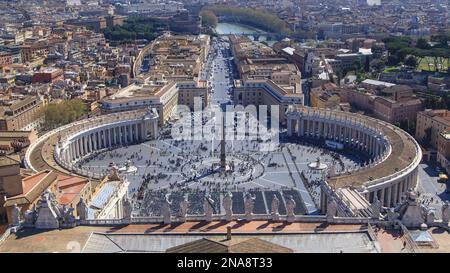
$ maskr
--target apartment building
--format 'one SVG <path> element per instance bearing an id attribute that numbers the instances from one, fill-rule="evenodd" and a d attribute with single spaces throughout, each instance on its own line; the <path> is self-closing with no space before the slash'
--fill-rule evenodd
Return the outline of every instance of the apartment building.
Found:
<path id="1" fill-rule="evenodd" d="M 297 93 L 289 92 L 292 90 L 286 90 L 269 79 L 263 80 L 236 80 L 234 84 L 234 100 L 235 104 L 244 106 L 253 105 L 258 106 L 267 105 L 269 109 L 271 105 L 279 105 L 279 117 L 282 124 L 286 124 L 286 118 L 285 113 L 289 105 L 293 105 L 300 106 L 304 104 L 302 93 Z"/>
<path id="2" fill-rule="evenodd" d="M 392 123 L 396 123 L 404 121 L 413 122 L 415 121 L 417 113 L 423 109 L 423 105 L 421 100 L 413 96 L 412 90 L 410 87 L 401 85 L 390 86 L 376 92 L 359 87 L 360 88 L 351 88 L 347 89 L 347 98 L 349 103 L 357 109 L 366 111 L 379 119 Z"/>
<path id="3" fill-rule="evenodd" d="M 0 224 L 7 223 L 7 214 L 5 206 L 4 208 L 5 201 L 7 197 L 13 195 L 20 194 L 23 190 L 21 182 L 20 169 L 20 163 L 18 159 L 8 156 L 0 156 Z"/>
<path id="4" fill-rule="evenodd" d="M 34 129 L 38 127 L 40 120 L 37 114 L 41 108 L 44 104 L 40 97 L 36 96 L 25 96 L 24 98 L 7 101 L 8 105 L 0 106 L 0 131 L 29 131 Z"/>
<path id="5" fill-rule="evenodd" d="M 438 143 L 437 148 L 436 161 L 445 169 L 447 173 L 450 173 L 450 131 L 446 130 L 438 134 L 438 138 L 437 143 Z"/>
<path id="6" fill-rule="evenodd" d="M 172 82 L 156 84 L 155 83 L 133 84 L 120 90 L 115 94 L 101 100 L 102 110 L 103 113 L 107 113 L 125 111 L 143 108 L 155 108 L 159 115 L 159 124 L 162 125 L 170 118 L 176 109 L 176 106 L 180 104 L 188 106 L 193 110 L 195 98 L 200 98 L 204 107 L 206 107 L 209 103 L 207 88 L 193 81 L 179 82 Z"/>
<path id="7" fill-rule="evenodd" d="M 450 129 L 450 111 L 443 109 L 434 110 L 430 109 L 426 109 L 425 111 L 421 111 L 417 113 L 416 129 L 415 138 L 423 145 L 428 147 L 426 148 L 437 149 L 438 147 L 438 142 L 441 133 Z"/>

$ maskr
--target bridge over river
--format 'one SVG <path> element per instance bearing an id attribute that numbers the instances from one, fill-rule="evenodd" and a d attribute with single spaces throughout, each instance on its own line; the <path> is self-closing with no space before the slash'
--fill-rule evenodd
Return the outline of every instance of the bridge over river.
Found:
<path id="1" fill-rule="evenodd" d="M 223 35 L 242 34 L 246 35 L 257 34 L 263 34 L 267 33 L 266 31 L 246 25 L 238 23 L 226 22 L 220 22 L 222 23 L 218 23 L 215 29 L 218 35 Z"/>
<path id="2" fill-rule="evenodd" d="M 222 22 L 217 25 L 215 29 L 216 33 L 220 36 L 237 35 L 244 35 L 249 37 L 257 41 L 265 41 L 274 43 L 277 40 L 283 39 L 285 36 L 278 33 L 274 33 L 268 32 L 263 30 L 239 23 Z"/>

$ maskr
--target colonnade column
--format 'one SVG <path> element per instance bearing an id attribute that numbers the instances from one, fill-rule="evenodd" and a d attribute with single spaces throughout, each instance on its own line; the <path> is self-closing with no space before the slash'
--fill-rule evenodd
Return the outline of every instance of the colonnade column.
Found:
<path id="1" fill-rule="evenodd" d="M 305 129 L 304 126 L 305 121 L 302 119 L 298 119 L 299 136 L 303 136 L 304 134 Z"/>
<path id="2" fill-rule="evenodd" d="M 109 128 L 108 130 L 109 140 L 110 144 L 109 142 L 110 147 L 113 147 L 114 146 L 113 139 L 114 131 L 113 133 L 113 128 Z"/>
<path id="3" fill-rule="evenodd" d="M 132 138 L 131 133 L 131 125 L 127 125 L 127 131 L 126 135 L 127 139 L 127 144 L 131 143 L 131 136 Z"/>
<path id="4" fill-rule="evenodd" d="M 391 206 L 391 196 L 392 186 L 389 186 L 387 189 L 387 202 L 386 202 L 389 207 Z"/>
<path id="5" fill-rule="evenodd" d="M 398 183 L 394 185 L 393 186 L 393 205 L 395 206 L 398 202 L 397 195 L 398 197 Z"/>
<path id="6" fill-rule="evenodd" d="M 287 119 L 288 135 L 290 138 L 292 135 L 292 120 L 293 119 L 289 118 Z"/>

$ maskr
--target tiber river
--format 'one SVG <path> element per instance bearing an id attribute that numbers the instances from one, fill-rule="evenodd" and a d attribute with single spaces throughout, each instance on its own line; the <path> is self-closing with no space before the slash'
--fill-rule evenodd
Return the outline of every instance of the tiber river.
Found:
<path id="1" fill-rule="evenodd" d="M 263 31 L 258 29 L 247 25 L 234 23 L 229 23 L 221 22 L 223 23 L 218 23 L 215 30 L 219 34 L 245 34 L 249 36 L 249 38 L 253 40 L 252 34 L 256 32 L 265 32 Z M 265 41 L 270 45 L 268 46 L 272 46 L 276 41 L 272 40 L 267 40 L 267 36 L 262 35 L 258 38 L 260 42 Z M 368 5 L 378 5 L 380 4 L 380 0 L 367 0 Z"/>
<path id="2" fill-rule="evenodd" d="M 217 34 L 242 34 L 249 35 L 250 39 L 254 39 L 251 35 L 259 31 L 263 31 L 247 25 L 242 24 L 230 23 L 218 23 L 215 30 L 216 30 Z M 267 38 L 265 35 L 261 35 L 259 38 L 259 42 L 266 41 L 269 45 L 269 46 L 273 45 L 276 41 L 272 40 L 267 40 Z"/>

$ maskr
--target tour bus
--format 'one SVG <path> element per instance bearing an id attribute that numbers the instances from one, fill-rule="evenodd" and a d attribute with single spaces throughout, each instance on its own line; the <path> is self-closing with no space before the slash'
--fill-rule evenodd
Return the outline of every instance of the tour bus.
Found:
<path id="1" fill-rule="evenodd" d="M 341 150 L 344 148 L 342 143 L 337 142 L 333 141 L 327 140 L 325 142 L 326 146 L 332 149 Z"/>

